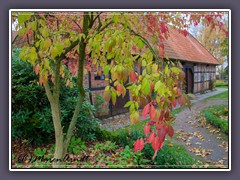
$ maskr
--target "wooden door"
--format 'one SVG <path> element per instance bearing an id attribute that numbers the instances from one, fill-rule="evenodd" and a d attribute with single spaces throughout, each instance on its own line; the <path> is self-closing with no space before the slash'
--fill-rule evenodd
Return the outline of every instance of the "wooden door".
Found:
<path id="1" fill-rule="evenodd" d="M 186 86 L 187 84 L 186 91 L 188 93 L 193 93 L 193 73 L 191 69 L 189 68 L 187 68 L 186 71 Z"/>

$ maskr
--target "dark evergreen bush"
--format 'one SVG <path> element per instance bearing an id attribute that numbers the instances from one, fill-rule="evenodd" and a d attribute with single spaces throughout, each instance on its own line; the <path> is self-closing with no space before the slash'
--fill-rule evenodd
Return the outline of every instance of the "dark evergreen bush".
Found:
<path id="1" fill-rule="evenodd" d="M 18 56 L 21 50 L 22 49 L 13 49 L 12 68 L 12 114 L 12 138 L 17 139 L 26 140 L 32 144 L 37 144 L 46 143 L 53 139 L 54 139 L 54 130 L 51 113 L 50 105 L 46 96 L 45 91 L 43 87 L 38 85 L 38 78 L 31 67 L 28 63 L 21 60 Z M 76 127 L 75 133 L 80 137 L 85 140 L 94 140 L 96 137 L 95 133 L 99 130 L 99 122 L 96 118 L 91 116 L 91 112 L 95 111 L 93 106 L 84 100 L 82 108 Z M 74 110 L 77 99 L 77 88 L 72 88 L 66 87 L 62 81 L 60 99 L 61 103 L 62 117 L 62 124 L 65 132 L 66 132 Z"/>

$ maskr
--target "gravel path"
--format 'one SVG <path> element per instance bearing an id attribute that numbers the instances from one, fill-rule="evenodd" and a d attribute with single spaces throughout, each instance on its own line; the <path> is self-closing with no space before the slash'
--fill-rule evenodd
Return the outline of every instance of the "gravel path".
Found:
<path id="1" fill-rule="evenodd" d="M 188 108 L 178 114 L 174 122 L 174 128 L 176 133 L 178 134 L 176 142 L 182 144 L 191 152 L 190 154 L 199 156 L 205 159 L 210 164 L 215 164 L 220 166 L 223 165 L 228 166 L 228 138 L 212 126 L 207 125 L 202 127 L 201 123 L 202 118 L 200 115 L 200 111 L 208 107 L 218 105 L 223 105 L 221 104 L 227 105 L 226 101 L 215 99 L 205 100 L 195 103 L 192 107 L 191 112 Z"/>

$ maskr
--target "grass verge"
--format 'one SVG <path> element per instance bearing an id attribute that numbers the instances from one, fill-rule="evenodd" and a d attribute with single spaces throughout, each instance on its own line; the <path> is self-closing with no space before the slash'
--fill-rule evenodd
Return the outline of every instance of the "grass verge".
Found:
<path id="1" fill-rule="evenodd" d="M 220 93 L 210 97 L 206 98 L 207 99 L 217 99 L 224 100 L 228 100 L 228 91 L 226 91 L 221 93 Z"/>
<path id="2" fill-rule="evenodd" d="M 216 83 L 216 87 L 226 87 L 227 89 L 228 85 L 228 82 L 224 82 L 223 80 L 217 80 Z"/>
<path id="3" fill-rule="evenodd" d="M 225 118 L 228 117 L 228 107 L 224 105 L 220 105 L 218 106 L 214 106 L 210 108 L 208 108 L 202 111 L 206 119 L 206 122 L 211 124 L 216 127 L 222 129 L 220 130 L 226 134 L 228 134 L 229 130 L 228 126 L 228 119 Z"/>

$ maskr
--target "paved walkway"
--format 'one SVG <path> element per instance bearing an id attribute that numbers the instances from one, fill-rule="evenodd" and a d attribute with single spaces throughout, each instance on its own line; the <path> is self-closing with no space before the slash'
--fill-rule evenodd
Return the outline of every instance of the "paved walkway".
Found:
<path id="1" fill-rule="evenodd" d="M 100 124 L 102 127 L 103 128 L 111 130 L 114 130 L 125 127 L 126 126 L 131 125 L 131 122 L 129 118 L 129 113 L 125 113 L 125 114 L 118 115 L 116 116 L 101 120 L 101 122 Z M 194 103 L 207 98 L 223 92 L 229 90 L 225 88 L 218 88 L 214 91 L 211 91 L 207 93 L 203 94 L 200 94 L 196 95 L 195 99 L 190 101 L 192 102 L 190 103 Z M 147 115 L 145 119 L 142 118 L 142 116 L 140 116 L 140 121 L 144 120 L 149 118 L 149 115 Z M 178 105 L 173 109 L 179 108 L 179 105 Z"/>
<path id="2" fill-rule="evenodd" d="M 202 94 L 198 94 L 196 95 L 196 99 L 195 100 L 191 100 L 191 103 L 195 103 L 196 102 L 207 98 L 223 92 L 228 91 L 228 89 L 226 88 L 216 88 L 216 90 L 208 92 L 209 93 Z"/>
<path id="3" fill-rule="evenodd" d="M 206 100 L 200 101 L 194 104 L 190 110 L 187 108 L 183 111 L 178 114 L 174 122 L 174 130 L 177 135 L 177 139 L 173 141 L 181 144 L 185 146 L 188 151 L 192 154 L 203 158 L 211 165 L 216 165 L 220 167 L 226 167 L 228 164 L 228 138 L 226 135 L 222 135 L 220 131 L 214 127 L 210 125 L 206 124 L 205 119 L 201 114 L 200 116 L 200 111 L 211 106 L 220 105 L 227 105 L 228 103 L 227 101 L 216 99 L 210 99 Z"/>

